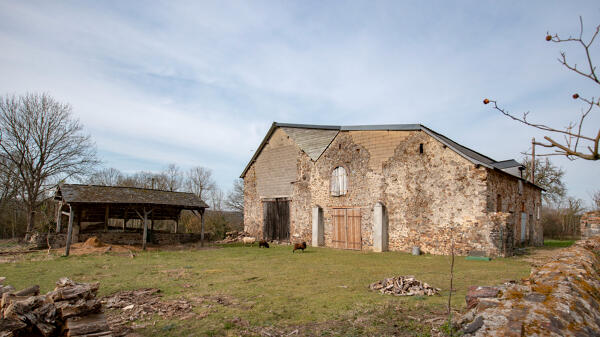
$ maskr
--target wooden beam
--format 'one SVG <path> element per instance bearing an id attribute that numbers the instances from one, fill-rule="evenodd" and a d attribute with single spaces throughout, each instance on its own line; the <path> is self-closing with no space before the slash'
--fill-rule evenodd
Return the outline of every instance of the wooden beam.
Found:
<path id="1" fill-rule="evenodd" d="M 68 256 L 69 256 L 71 241 L 72 237 L 73 225 L 73 219 L 74 213 L 72 208 L 70 207 L 69 219 L 67 237 L 65 255 Z"/>
<path id="2" fill-rule="evenodd" d="M 180 217 L 180 212 L 179 212 L 176 217 L 175 222 L 174 229 L 174 233 L 178 233 L 178 229 Z"/>
<path id="3" fill-rule="evenodd" d="M 56 228 L 56 232 L 59 233 L 62 231 L 61 225 L 62 209 L 63 203 L 61 202 L 59 202 L 57 211 Z"/>
<path id="4" fill-rule="evenodd" d="M 193 210 L 192 213 L 193 214 L 201 219 L 201 247 L 205 246 L 204 245 L 204 209 L 201 209 L 200 212 Z"/>
<path id="5" fill-rule="evenodd" d="M 104 232 L 107 232 L 108 230 L 109 213 L 109 205 L 106 205 L 105 215 L 104 228 Z"/>
<path id="6" fill-rule="evenodd" d="M 201 247 L 205 246 L 204 245 L 204 210 L 203 208 L 200 212 L 201 222 Z"/>
<path id="7" fill-rule="evenodd" d="M 147 240 L 148 224 L 147 217 L 148 213 L 144 207 L 143 214 L 144 212 L 143 221 L 143 239 L 142 246 L 143 250 L 146 250 Z M 139 211 L 138 214 L 139 216 Z"/>

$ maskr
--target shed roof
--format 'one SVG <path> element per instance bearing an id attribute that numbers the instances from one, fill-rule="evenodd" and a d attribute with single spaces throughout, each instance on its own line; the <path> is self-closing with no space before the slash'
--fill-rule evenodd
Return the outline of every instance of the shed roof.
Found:
<path id="1" fill-rule="evenodd" d="M 197 196 L 193 193 L 181 192 L 175 192 L 151 189 L 125 187 L 73 184 L 62 184 L 58 186 L 54 199 L 66 201 L 66 203 L 109 204 L 132 204 L 166 206 L 171 206 L 186 209 L 195 210 L 208 208 L 209 206 Z"/>

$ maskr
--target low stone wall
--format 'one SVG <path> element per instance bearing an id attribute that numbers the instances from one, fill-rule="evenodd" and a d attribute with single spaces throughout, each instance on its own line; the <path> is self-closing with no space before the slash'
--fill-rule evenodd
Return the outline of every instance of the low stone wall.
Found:
<path id="1" fill-rule="evenodd" d="M 142 234 L 138 232 L 108 232 L 92 232 L 80 233 L 77 238 L 72 238 L 78 242 L 83 242 L 93 236 L 97 237 L 100 241 L 107 244 L 130 245 L 142 245 Z M 202 239 L 200 233 L 173 233 L 157 232 L 149 233 L 149 242 L 153 244 L 162 245 L 173 245 L 198 242 Z M 53 233 L 47 239 L 47 235 L 41 233 L 33 236 L 30 242 L 36 244 L 39 249 L 44 249 L 48 247 L 48 241 L 52 248 L 58 248 L 66 246 L 66 233 Z M 210 235 L 205 232 L 205 240 L 210 240 Z"/>
<path id="2" fill-rule="evenodd" d="M 582 214 L 580 222 L 581 227 L 581 235 L 582 239 L 586 239 L 590 238 L 594 236 L 600 235 L 600 211 L 593 211 Z"/>
<path id="3" fill-rule="evenodd" d="M 600 236 L 594 239 L 578 241 L 572 247 L 561 249 L 553 260 L 534 270 L 523 284 L 507 284 L 496 287 L 471 287 L 466 298 L 468 307 L 471 308 L 458 322 L 466 336 L 600 336 L 600 256 Z"/>
<path id="4" fill-rule="evenodd" d="M 79 241 L 82 242 L 95 235 L 102 243 L 125 245 L 142 245 L 142 234 L 137 232 L 92 232 L 90 233 L 79 233 Z M 149 233 L 149 243 L 161 245 L 173 245 L 196 242 L 201 240 L 200 234 L 194 233 L 173 233 L 155 232 L 151 234 Z M 205 239 L 208 239 L 207 235 L 205 233 Z"/>

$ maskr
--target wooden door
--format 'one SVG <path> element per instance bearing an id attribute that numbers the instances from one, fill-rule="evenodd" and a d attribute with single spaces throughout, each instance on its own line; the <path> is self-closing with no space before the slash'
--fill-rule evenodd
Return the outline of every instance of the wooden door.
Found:
<path id="1" fill-rule="evenodd" d="M 275 200 L 263 202 L 263 213 L 264 221 L 263 238 L 266 240 L 272 240 L 285 241 L 289 240 L 289 226 L 290 222 L 289 213 L 289 200 L 279 199 L 275 199 Z"/>
<path id="2" fill-rule="evenodd" d="M 334 248 L 361 250 L 362 246 L 361 231 L 361 221 L 360 208 L 335 208 L 333 211 L 333 234 L 332 243 Z"/>

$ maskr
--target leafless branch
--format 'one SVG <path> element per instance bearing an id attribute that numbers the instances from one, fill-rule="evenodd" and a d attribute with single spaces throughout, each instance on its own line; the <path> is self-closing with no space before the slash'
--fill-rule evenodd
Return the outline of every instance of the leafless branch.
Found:
<path id="1" fill-rule="evenodd" d="M 529 112 L 525 112 L 520 116 L 511 113 L 507 110 L 499 106 L 495 100 L 484 99 L 484 104 L 493 103 L 493 108 L 508 117 L 523 124 L 563 137 L 562 141 L 557 140 L 555 136 L 544 136 L 545 142 L 535 144 L 547 148 L 555 148 L 554 153 L 540 154 L 542 156 L 562 155 L 572 159 L 580 158 L 588 160 L 599 160 L 600 156 L 599 152 L 600 128 L 596 134 L 584 134 L 584 127 L 586 120 L 594 109 L 600 107 L 600 98 L 597 99 L 593 97 L 589 98 L 581 97 L 578 93 L 574 93 L 572 97 L 585 103 L 585 107 L 582 111 L 578 119 L 569 123 L 566 127 L 561 128 L 548 125 L 544 123 L 533 122 L 528 119 Z M 575 42 L 584 50 L 589 71 L 585 71 L 578 68 L 576 64 L 572 64 L 567 61 L 566 52 L 561 52 L 561 56 L 558 60 L 563 66 L 579 75 L 589 79 L 600 85 L 599 81 L 590 51 L 590 48 L 600 32 L 600 25 L 597 26 L 590 40 L 586 43 L 583 38 L 584 29 L 583 20 L 580 16 L 580 31 L 578 37 L 574 37 L 562 38 L 556 34 L 553 36 L 548 34 L 545 40 L 557 43 Z"/>

